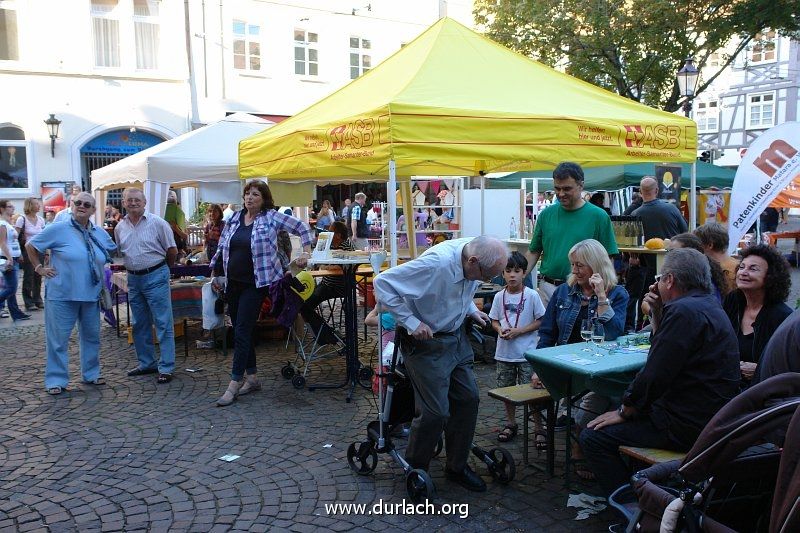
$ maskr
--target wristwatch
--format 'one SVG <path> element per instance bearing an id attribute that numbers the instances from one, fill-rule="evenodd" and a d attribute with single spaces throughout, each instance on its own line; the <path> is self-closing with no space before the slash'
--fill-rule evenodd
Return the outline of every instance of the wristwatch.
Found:
<path id="1" fill-rule="evenodd" d="M 628 415 L 625 414 L 624 410 L 625 406 L 621 404 L 618 409 L 617 411 L 619 415 L 624 421 L 628 421 L 632 419 L 632 416 Z"/>

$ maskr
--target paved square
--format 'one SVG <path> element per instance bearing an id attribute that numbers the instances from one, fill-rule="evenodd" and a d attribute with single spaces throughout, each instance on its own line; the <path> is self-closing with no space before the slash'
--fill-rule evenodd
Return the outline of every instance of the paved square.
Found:
<path id="1" fill-rule="evenodd" d="M 614 518 L 610 511 L 583 521 L 575 521 L 576 509 L 565 507 L 568 494 L 560 477 L 561 453 L 557 458 L 557 477 L 552 479 L 530 467 L 523 467 L 521 437 L 506 445 L 518 463 L 517 478 L 507 487 L 493 482 L 483 464 L 471 459 L 472 466 L 489 484 L 488 492 L 476 495 L 450 483 L 443 476 L 443 461 L 434 460 L 430 469 L 439 494 L 435 504 L 468 504 L 467 518 L 464 507 L 456 505 L 450 515 L 329 514 L 325 504 L 366 503 L 400 504 L 406 496 L 402 470 L 383 455 L 373 476 L 355 475 L 347 465 L 346 450 L 351 442 L 364 440 L 367 423 L 377 416 L 372 391 L 357 389 L 353 403 L 346 404 L 344 391 L 298 391 L 280 375 L 280 367 L 293 357 L 292 347 L 285 351 L 283 341 L 263 341 L 257 350 L 264 390 L 244 397 L 226 409 L 213 405 L 229 380 L 230 360 L 214 350 L 191 350 L 185 361 L 180 340 L 176 379 L 168 385 L 157 385 L 154 376 L 127 378 L 125 371 L 137 365 L 133 349 L 108 326 L 102 328 L 101 362 L 107 386 L 95 387 L 79 384 L 77 341 L 74 336 L 71 345 L 71 392 L 52 398 L 43 391 L 44 331 L 42 324 L 0 329 L 3 364 L 0 401 L 0 531 L 229 531 L 393 530 L 478 531 L 603 531 Z M 476 365 L 482 396 L 476 443 L 487 448 L 496 445 L 495 433 L 502 424 L 502 404 L 485 396 L 494 383 L 494 365 Z M 338 359 L 318 366 L 308 380 L 341 378 L 343 367 Z M 242 456 L 229 463 L 217 458 L 229 453 Z M 369 359 L 370 346 L 362 346 L 362 359 Z M 204 370 L 188 374 L 186 367 L 200 367 Z M 574 483 L 573 493 L 588 489 Z"/>

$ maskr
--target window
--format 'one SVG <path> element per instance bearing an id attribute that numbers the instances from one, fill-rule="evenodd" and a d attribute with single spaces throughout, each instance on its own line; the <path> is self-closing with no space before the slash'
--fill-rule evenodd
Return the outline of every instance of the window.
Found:
<path id="1" fill-rule="evenodd" d="M 238 70 L 255 71 L 261 71 L 261 56 L 260 27 L 257 25 L 247 24 L 246 22 L 233 20 L 233 40 L 234 68 Z"/>
<path id="2" fill-rule="evenodd" d="M 754 94 L 748 95 L 747 104 L 747 119 L 748 128 L 767 128 L 774 125 L 774 121 L 775 109 L 774 105 L 775 93 L 763 93 L 761 94 Z"/>
<path id="3" fill-rule="evenodd" d="M 318 35 L 301 29 L 294 29 L 294 52 L 295 74 L 300 75 L 318 76 Z"/>
<path id="4" fill-rule="evenodd" d="M 751 51 L 751 62 L 756 63 L 774 61 L 776 57 L 776 36 L 775 31 L 767 31 L 769 32 L 756 34 Z"/>
<path id="5" fill-rule="evenodd" d="M 91 10 L 94 51 L 94 63 L 96 67 L 120 68 L 121 67 L 134 68 L 133 58 L 135 53 L 135 68 L 141 70 L 154 70 L 158 68 L 158 58 L 160 54 L 160 10 L 161 0 L 91 0 Z"/>
<path id="6" fill-rule="evenodd" d="M 371 40 L 355 37 L 350 37 L 350 78 L 355 79 L 371 68 L 371 56 L 368 55 L 371 48 Z"/>
<path id="7" fill-rule="evenodd" d="M 721 61 L 721 56 L 719 52 L 710 53 L 705 66 L 714 68 L 718 67 L 722 64 Z"/>
<path id="8" fill-rule="evenodd" d="M 158 67 L 160 21 L 159 20 L 159 0 L 134 0 L 134 15 L 133 17 L 134 25 L 136 56 L 137 69 L 157 69 Z"/>
<path id="9" fill-rule="evenodd" d="M 708 133 L 717 132 L 719 129 L 719 109 L 717 101 L 711 101 L 709 102 L 696 102 L 695 119 L 698 125 L 698 133 Z"/>
<path id="10" fill-rule="evenodd" d="M 0 189 L 28 189 L 27 158 L 27 144 L 25 140 L 24 131 L 14 125 L 0 123 Z"/>
<path id="11" fill-rule="evenodd" d="M 92 0 L 91 9 L 94 44 L 94 53 L 95 67 L 120 67 L 120 22 L 118 18 L 118 0 Z"/>
<path id="12" fill-rule="evenodd" d="M 17 15 L 14 2 L 10 1 L 0 1 L 0 60 L 19 60 L 17 26 Z"/>

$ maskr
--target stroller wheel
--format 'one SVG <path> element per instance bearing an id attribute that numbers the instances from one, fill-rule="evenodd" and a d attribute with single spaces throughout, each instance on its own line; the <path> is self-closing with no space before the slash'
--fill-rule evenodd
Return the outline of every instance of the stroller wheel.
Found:
<path id="1" fill-rule="evenodd" d="M 502 484 L 508 484 L 515 478 L 515 463 L 511 454 L 503 448 L 496 447 L 489 450 L 487 457 L 487 465 L 490 473 L 495 480 Z"/>
<path id="2" fill-rule="evenodd" d="M 286 379 L 291 379 L 293 375 L 294 377 L 295 372 L 292 366 L 288 364 L 281 368 L 281 375 Z"/>
<path id="3" fill-rule="evenodd" d="M 434 449 L 433 456 L 434 457 L 438 457 L 440 454 L 443 448 L 444 444 L 442 436 L 440 436 Z"/>
<path id="4" fill-rule="evenodd" d="M 360 475 L 369 475 L 376 469 L 378 458 L 371 441 L 365 441 L 360 444 L 357 449 L 356 443 L 352 443 L 348 449 L 347 456 L 348 464 L 353 471 Z"/>
<path id="5" fill-rule="evenodd" d="M 419 469 L 413 469 L 406 475 L 406 487 L 409 498 L 414 504 L 423 503 L 427 500 L 434 498 L 434 486 L 432 480 L 426 471 Z"/>
<path id="6" fill-rule="evenodd" d="M 357 379 L 360 384 L 365 387 L 369 387 L 373 375 L 373 371 L 370 367 L 366 366 L 362 366 L 358 371 L 357 375 Z"/>
<path id="7" fill-rule="evenodd" d="M 306 382 L 305 378 L 301 375 L 298 374 L 293 377 L 291 381 L 292 385 L 297 389 L 302 389 L 304 386 Z"/>

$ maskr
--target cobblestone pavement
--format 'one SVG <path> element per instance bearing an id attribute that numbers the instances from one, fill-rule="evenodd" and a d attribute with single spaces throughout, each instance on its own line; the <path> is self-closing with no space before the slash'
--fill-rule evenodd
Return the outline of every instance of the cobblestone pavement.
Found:
<path id="1" fill-rule="evenodd" d="M 374 475 L 361 477 L 350 471 L 345 455 L 350 442 L 363 440 L 367 423 L 377 416 L 371 391 L 358 389 L 352 403 L 344 403 L 345 391 L 298 391 L 280 375 L 280 368 L 291 355 L 280 341 L 263 342 L 257 351 L 265 389 L 239 399 L 231 408 L 215 408 L 214 401 L 227 385 L 230 359 L 212 350 L 191 350 L 185 361 L 180 341 L 176 379 L 168 385 L 157 385 L 153 376 L 128 378 L 124 372 L 136 364 L 134 352 L 110 327 L 103 326 L 101 356 L 106 386 L 97 387 L 72 383 L 70 392 L 52 398 L 43 391 L 44 326 L 33 325 L 0 330 L 2 362 L 0 405 L 0 531 L 215 531 L 408 530 L 419 527 L 431 530 L 603 531 L 614 518 L 610 511 L 583 521 L 574 521 L 576 509 L 565 507 L 568 494 L 561 477 L 549 479 L 531 467 L 523 467 L 520 437 L 507 445 L 518 463 L 517 478 L 508 487 L 492 482 L 483 464 L 471 459 L 473 467 L 490 483 L 488 493 L 474 494 L 450 483 L 443 477 L 443 462 L 434 459 L 430 470 L 439 496 L 435 503 L 469 504 L 468 516 L 328 514 L 324 504 L 402 502 L 406 495 L 402 470 L 382 455 Z M 476 365 L 483 396 L 475 442 L 488 448 L 496 444 L 495 433 L 501 425 L 501 405 L 485 395 L 494 382 L 494 365 Z M 308 382 L 342 376 L 341 362 L 333 361 L 316 368 Z M 71 349 L 71 378 L 79 380 L 75 337 Z M 217 458 L 228 453 L 242 456 L 234 462 L 225 462 Z M 201 372 L 187 373 L 186 367 L 202 367 Z M 592 489 L 575 484 L 573 493 Z M 368 360 L 368 345 L 361 357 Z"/>

